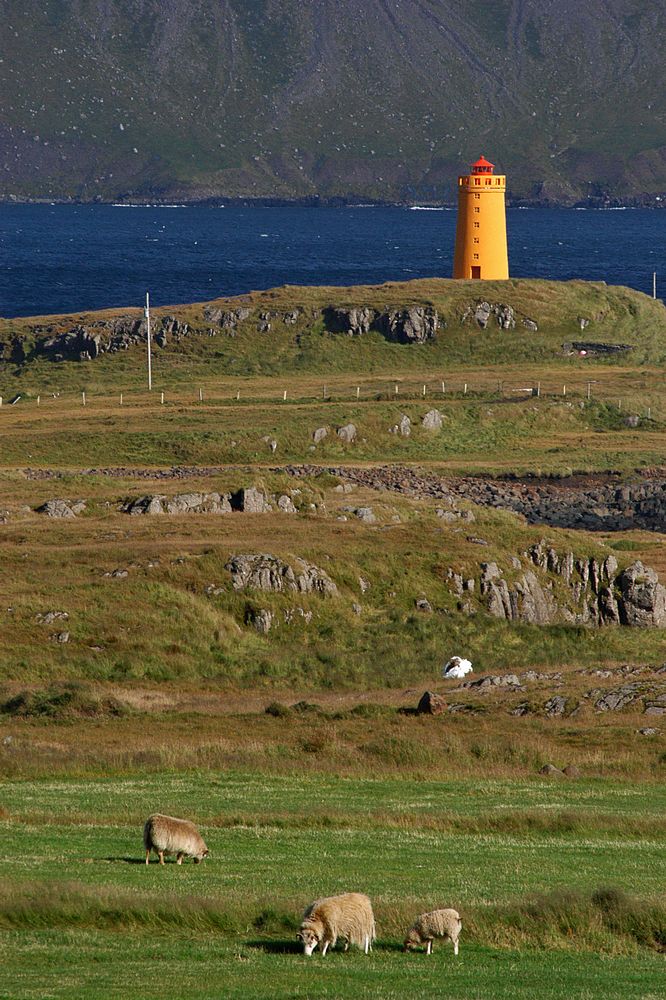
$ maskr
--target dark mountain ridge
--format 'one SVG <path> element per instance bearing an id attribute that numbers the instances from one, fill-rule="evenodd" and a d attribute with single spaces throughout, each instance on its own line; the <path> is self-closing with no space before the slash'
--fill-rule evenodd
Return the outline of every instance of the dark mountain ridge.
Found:
<path id="1" fill-rule="evenodd" d="M 640 0 L 561 0 L 556 4 L 540 0 L 466 0 L 310 0 L 80 0 L 8 0 L 3 5 L 0 51 L 0 199 L 80 200 L 331 199 L 413 202 L 454 200 L 457 174 L 482 151 L 507 173 L 510 199 L 545 203 L 618 202 L 660 205 L 666 190 L 666 77 L 662 49 L 666 20 L 664 0 L 648 5 Z"/>

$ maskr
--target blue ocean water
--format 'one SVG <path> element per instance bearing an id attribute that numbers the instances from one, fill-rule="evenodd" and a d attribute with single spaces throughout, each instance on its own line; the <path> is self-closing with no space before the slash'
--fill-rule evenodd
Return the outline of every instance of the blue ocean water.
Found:
<path id="1" fill-rule="evenodd" d="M 0 315 L 8 317 L 142 304 L 148 289 L 154 305 L 204 300 L 284 284 L 345 285 L 451 274 L 456 213 L 452 210 L 387 207 L 348 208 L 138 207 L 90 205 L 0 205 Z M 645 210 L 605 210 L 508 209 L 507 217 L 511 276 L 601 280 L 651 293 L 653 271 L 666 282 L 666 212 Z"/>

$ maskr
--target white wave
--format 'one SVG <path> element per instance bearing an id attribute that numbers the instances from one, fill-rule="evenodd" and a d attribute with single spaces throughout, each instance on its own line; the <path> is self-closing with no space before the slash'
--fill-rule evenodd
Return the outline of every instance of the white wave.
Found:
<path id="1" fill-rule="evenodd" d="M 413 206 L 408 206 L 409 210 L 414 211 L 433 211 L 437 212 L 444 211 L 453 211 L 453 209 L 449 207 L 441 206 L 420 206 L 417 205 Z"/>

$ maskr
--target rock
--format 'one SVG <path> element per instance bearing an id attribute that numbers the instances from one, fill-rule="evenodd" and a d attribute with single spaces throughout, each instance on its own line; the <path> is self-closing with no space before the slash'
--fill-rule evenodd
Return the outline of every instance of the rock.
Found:
<path id="1" fill-rule="evenodd" d="M 70 502 L 60 499 L 53 499 L 46 502 L 37 508 L 37 512 L 41 513 L 51 518 L 72 518 L 76 516 Z"/>
<path id="2" fill-rule="evenodd" d="M 666 715 L 666 705 L 661 705 L 659 704 L 649 703 L 645 709 L 644 714 L 652 716 L 659 716 Z"/>
<path id="3" fill-rule="evenodd" d="M 649 737 L 656 735 L 661 731 L 657 728 L 653 727 L 645 727 L 638 730 L 637 732 L 641 735 Z"/>
<path id="4" fill-rule="evenodd" d="M 413 306 L 399 310 L 390 310 L 380 315 L 377 321 L 377 326 L 387 339 L 403 343 L 424 343 L 435 338 L 439 325 L 439 318 L 436 310 L 430 306 Z"/>
<path id="5" fill-rule="evenodd" d="M 532 332 L 538 332 L 538 326 L 536 322 L 526 317 L 522 318 L 522 324 L 524 327 Z"/>
<path id="6" fill-rule="evenodd" d="M 466 682 L 465 687 L 484 690 L 493 687 L 508 687 L 517 688 L 521 687 L 520 681 L 517 675 L 513 674 L 505 675 L 489 675 L 472 681 Z"/>
<path id="7" fill-rule="evenodd" d="M 641 627 L 666 627 L 666 589 L 658 581 L 658 576 L 652 568 L 644 566 L 641 561 L 636 561 L 619 574 L 615 582 L 622 596 L 618 602 L 620 622 L 625 625 Z"/>
<path id="8" fill-rule="evenodd" d="M 225 568 L 231 573 L 233 589 L 238 591 L 255 589 L 275 592 L 296 591 L 304 593 L 317 593 L 323 596 L 336 596 L 338 592 L 336 584 L 323 570 L 297 557 L 294 561 L 294 568 L 277 557 L 267 554 L 243 554 L 233 556 L 227 563 Z"/>
<path id="9" fill-rule="evenodd" d="M 68 631 L 64 631 L 51 636 L 55 641 L 60 644 L 64 644 L 69 642 L 70 634 Z"/>
<path id="10" fill-rule="evenodd" d="M 640 416 L 632 414 L 625 417 L 624 422 L 625 426 L 632 428 L 637 428 L 640 424 Z"/>
<path id="11" fill-rule="evenodd" d="M 515 317 L 513 308 L 511 306 L 499 303 L 492 304 L 486 301 L 478 301 L 475 306 L 468 307 L 465 311 L 462 317 L 462 322 L 465 323 L 473 319 L 481 329 L 486 329 L 491 316 L 494 314 L 501 329 L 511 329 L 515 328 Z"/>
<path id="12" fill-rule="evenodd" d="M 338 307 L 329 307 L 323 311 L 327 328 L 333 332 L 342 332 L 349 336 L 358 336 L 368 333 L 377 316 L 375 310 L 368 307 L 352 307 L 348 308 Z"/>
<path id="13" fill-rule="evenodd" d="M 327 437 L 328 431 L 326 427 L 320 427 L 314 431 L 312 436 L 315 444 L 319 444 Z"/>
<path id="14" fill-rule="evenodd" d="M 435 716 L 443 714 L 446 710 L 447 704 L 444 698 L 430 691 L 425 691 L 419 702 L 416 710 L 418 715 L 426 714 Z"/>
<path id="15" fill-rule="evenodd" d="M 225 310 L 219 307 L 209 306 L 204 307 L 203 314 L 206 321 L 217 324 L 226 332 L 234 336 L 238 324 L 249 318 L 251 314 L 250 309 L 243 307 L 238 307 L 233 310 Z"/>
<path id="16" fill-rule="evenodd" d="M 313 613 L 300 607 L 285 608 L 284 615 L 284 620 L 286 624 L 292 624 L 300 618 L 306 625 L 310 624 L 313 617 Z"/>
<path id="17" fill-rule="evenodd" d="M 590 322 L 589 318 L 578 316 L 578 322 L 580 330 L 582 331 L 586 329 Z"/>
<path id="18" fill-rule="evenodd" d="M 539 770 L 539 774 L 545 776 L 551 777 L 558 778 L 564 777 L 564 773 L 559 769 L 553 765 L 549 763 L 547 763 Z"/>
<path id="19" fill-rule="evenodd" d="M 264 493 L 254 487 L 242 488 L 232 495 L 230 499 L 231 508 L 236 511 L 240 511 L 246 513 L 262 513 L 270 511 L 271 507 Z"/>
<path id="20" fill-rule="evenodd" d="M 217 585 L 213 583 L 211 583 L 204 588 L 204 593 L 209 596 L 219 596 L 225 592 L 224 588 Z"/>
<path id="21" fill-rule="evenodd" d="M 44 614 L 36 614 L 35 621 L 40 624 L 47 625 L 51 624 L 55 621 L 62 620 L 64 621 L 69 619 L 69 614 L 64 611 L 51 611 Z"/>
<path id="22" fill-rule="evenodd" d="M 522 702 L 513 709 L 508 713 L 513 716 L 520 717 L 527 715 L 530 711 L 530 707 L 528 702 Z"/>
<path id="23" fill-rule="evenodd" d="M 411 420 L 407 415 L 403 414 L 397 426 L 399 432 L 401 436 L 406 437 L 410 436 L 411 432 Z"/>
<path id="24" fill-rule="evenodd" d="M 578 779 L 581 775 L 580 771 L 575 764 L 568 764 L 563 770 L 564 775 L 571 779 Z"/>
<path id="25" fill-rule="evenodd" d="M 359 519 L 366 523 L 376 523 L 377 519 L 371 507 L 359 507 L 354 512 Z"/>
<path id="26" fill-rule="evenodd" d="M 602 695 L 594 704 L 595 710 L 599 712 L 614 711 L 620 710 L 633 702 L 638 697 L 639 691 L 638 686 L 632 685 L 609 691 Z"/>
<path id="27" fill-rule="evenodd" d="M 460 519 L 460 511 L 448 510 L 440 508 L 436 508 L 435 512 L 437 517 L 446 523 L 452 523 Z"/>
<path id="28" fill-rule="evenodd" d="M 365 594 L 370 588 L 370 582 L 365 578 L 360 575 L 358 579 L 360 590 L 361 588 L 361 593 Z"/>
<path id="29" fill-rule="evenodd" d="M 337 436 L 345 443 L 352 443 L 356 440 L 357 432 L 356 426 L 352 423 L 349 423 L 337 429 Z"/>
<path id="30" fill-rule="evenodd" d="M 497 323 L 502 330 L 515 329 L 515 321 L 514 312 L 511 306 L 501 304 L 494 307 L 494 311 L 497 318 Z"/>
<path id="31" fill-rule="evenodd" d="M 129 574 L 127 570 L 118 568 L 110 572 L 105 572 L 103 575 L 108 578 L 121 579 L 127 578 Z"/>
<path id="32" fill-rule="evenodd" d="M 272 612 L 266 609 L 260 609 L 249 614 L 249 621 L 259 634 L 267 634 L 271 629 L 273 621 L 273 616 Z"/>
<path id="33" fill-rule="evenodd" d="M 277 501 L 277 505 L 278 509 L 285 513 L 297 513 L 296 508 L 291 498 L 287 495 L 281 495 Z"/>
<path id="34" fill-rule="evenodd" d="M 423 612 L 432 613 L 433 609 L 430 603 L 427 599 L 423 598 L 419 598 L 415 600 L 415 605 L 416 609 Z"/>
<path id="35" fill-rule="evenodd" d="M 565 714 L 567 702 L 566 698 L 562 696 L 554 696 L 547 701 L 544 706 L 545 714 L 549 717 L 557 717 Z"/>
<path id="36" fill-rule="evenodd" d="M 432 409 L 426 413 L 422 419 L 422 425 L 424 429 L 432 431 L 438 431 L 441 429 L 443 422 L 443 415 L 436 409 Z"/>
<path id="37" fill-rule="evenodd" d="M 161 494 L 155 495 L 148 495 L 127 501 L 122 509 L 132 516 L 195 513 L 231 513 L 231 505 L 229 501 L 229 495 L 222 495 L 218 493 L 202 493 L 195 492 L 174 495 L 170 497 Z"/>
<path id="38" fill-rule="evenodd" d="M 361 605 L 353 601 L 352 606 L 352 610 L 355 615 L 361 615 L 362 611 L 362 609 Z"/>

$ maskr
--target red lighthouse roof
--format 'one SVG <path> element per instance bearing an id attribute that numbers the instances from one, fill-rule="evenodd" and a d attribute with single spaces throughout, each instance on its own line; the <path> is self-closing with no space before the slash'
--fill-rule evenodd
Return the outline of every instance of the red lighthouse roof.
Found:
<path id="1" fill-rule="evenodd" d="M 490 163 L 483 155 L 472 165 L 472 173 L 492 173 L 495 164 Z"/>

